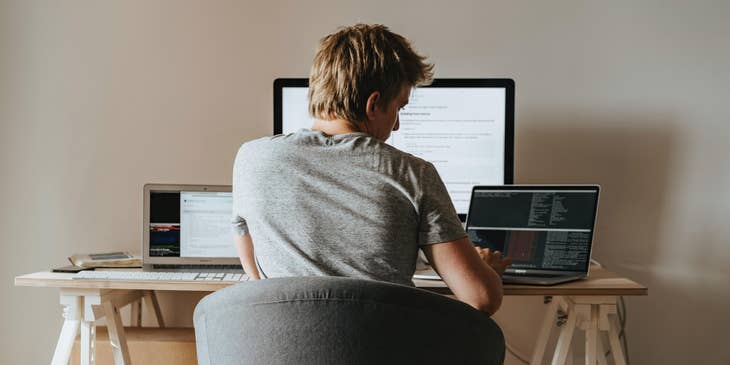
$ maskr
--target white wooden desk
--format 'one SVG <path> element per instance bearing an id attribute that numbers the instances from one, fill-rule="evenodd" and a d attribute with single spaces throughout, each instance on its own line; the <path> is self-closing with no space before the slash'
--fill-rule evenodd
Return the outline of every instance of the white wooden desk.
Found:
<path id="1" fill-rule="evenodd" d="M 64 309 L 64 321 L 51 365 L 64 365 L 68 363 L 74 340 L 81 333 L 81 365 L 94 365 L 95 321 L 105 316 L 116 365 L 130 364 L 129 355 L 119 310 L 123 306 L 143 299 L 149 313 L 155 313 L 160 327 L 165 326 L 153 291 L 196 291 L 211 292 L 235 284 L 210 281 L 164 281 L 72 280 L 73 274 L 40 272 L 16 277 L 15 286 L 51 287 L 60 289 L 60 302 Z M 567 359 L 574 330 L 579 329 L 586 331 L 586 364 L 606 364 L 605 356 L 596 356 L 604 353 L 599 331 L 607 331 L 615 364 L 625 364 L 624 355 L 619 342 L 616 303 L 619 296 L 640 296 L 649 294 L 645 286 L 598 267 L 592 267 L 589 279 L 547 287 L 520 285 L 504 285 L 504 295 L 523 295 L 553 297 L 548 314 L 543 321 L 537 344 L 532 356 L 531 364 L 541 364 L 552 329 L 555 325 L 560 310 L 564 323 L 560 328 L 560 333 L 552 364 L 565 364 Z M 413 280 L 417 287 L 446 295 L 452 294 L 443 282 L 428 280 Z"/>

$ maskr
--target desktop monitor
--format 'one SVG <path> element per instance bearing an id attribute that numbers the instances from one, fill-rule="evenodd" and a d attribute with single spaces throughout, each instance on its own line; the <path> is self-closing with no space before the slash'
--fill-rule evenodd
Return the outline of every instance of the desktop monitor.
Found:
<path id="1" fill-rule="evenodd" d="M 513 183 L 514 134 L 514 81 L 510 79 L 435 79 L 431 85 L 416 88 L 411 93 L 409 103 L 400 113 L 400 127 L 398 131 L 394 131 L 386 142 L 401 150 L 422 158 L 433 163 L 445 184 L 458 214 L 463 221 L 468 210 L 472 188 L 477 185 L 500 185 Z M 312 126 L 313 119 L 308 112 L 308 79 L 276 79 L 274 83 L 274 134 L 289 133 Z"/>

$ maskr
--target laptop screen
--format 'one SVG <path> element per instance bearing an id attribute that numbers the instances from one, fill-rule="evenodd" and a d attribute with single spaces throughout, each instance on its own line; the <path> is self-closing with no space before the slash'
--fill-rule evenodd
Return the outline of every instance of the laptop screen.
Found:
<path id="1" fill-rule="evenodd" d="M 150 191 L 149 236 L 149 257 L 228 258 L 236 258 L 237 254 L 232 240 L 231 225 L 232 197 L 231 192 L 183 191 L 174 192 L 166 191 Z"/>
<path id="2" fill-rule="evenodd" d="M 501 186 L 499 187 L 474 187 L 466 227 L 470 238 L 476 246 L 500 251 L 514 261 L 510 271 L 528 270 L 567 271 L 583 272 L 587 270 L 589 264 L 595 217 L 598 199 L 598 186 L 567 187 Z"/>

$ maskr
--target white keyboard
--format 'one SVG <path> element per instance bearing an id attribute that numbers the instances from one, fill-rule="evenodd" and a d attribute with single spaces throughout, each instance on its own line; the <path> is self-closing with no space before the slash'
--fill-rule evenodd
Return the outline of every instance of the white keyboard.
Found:
<path id="1" fill-rule="evenodd" d="M 207 273 L 201 272 L 155 272 L 133 271 L 80 271 L 73 276 L 73 279 L 102 280 L 141 281 L 207 281 L 230 282 L 242 282 L 248 280 L 248 275 L 240 273 L 229 273 L 211 272 Z"/>

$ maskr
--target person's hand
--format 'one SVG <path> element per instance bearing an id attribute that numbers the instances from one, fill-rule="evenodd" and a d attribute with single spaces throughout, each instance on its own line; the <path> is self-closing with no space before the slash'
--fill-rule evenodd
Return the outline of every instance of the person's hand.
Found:
<path id="1" fill-rule="evenodd" d="M 475 247 L 475 248 L 481 259 L 491 267 L 501 276 L 502 276 L 505 271 L 512 263 L 512 259 L 508 257 L 504 257 L 500 251 L 492 251 L 488 248 Z"/>

